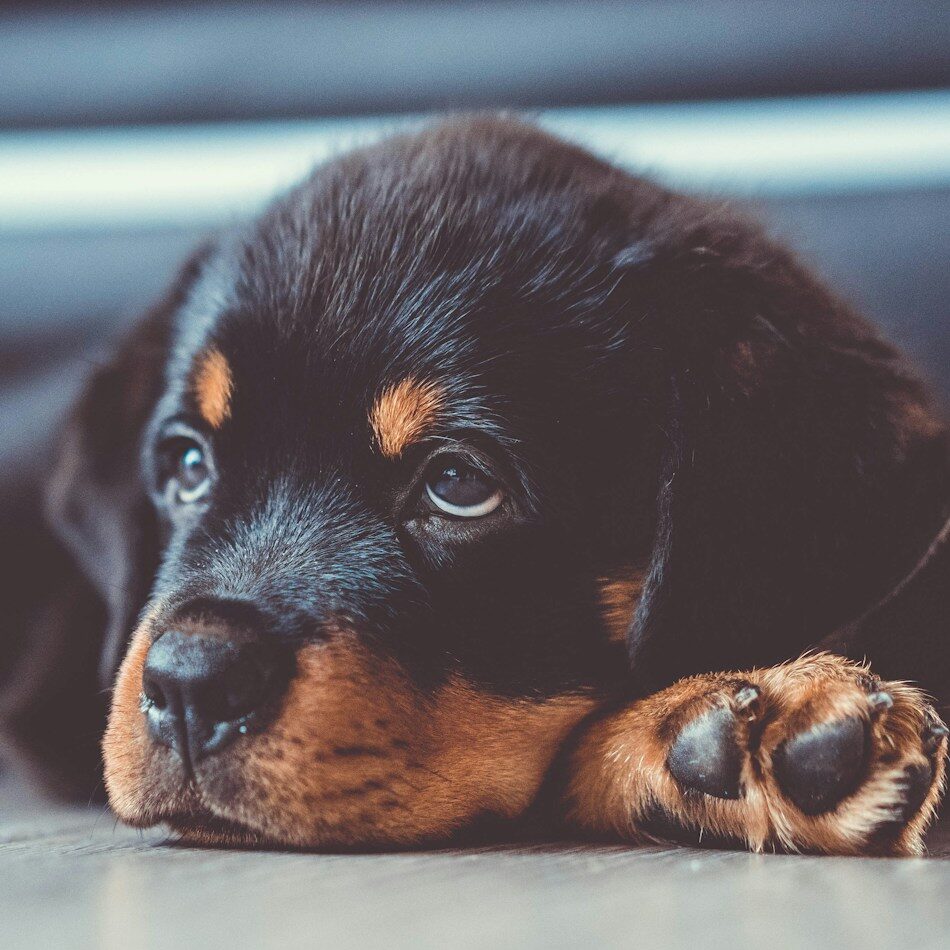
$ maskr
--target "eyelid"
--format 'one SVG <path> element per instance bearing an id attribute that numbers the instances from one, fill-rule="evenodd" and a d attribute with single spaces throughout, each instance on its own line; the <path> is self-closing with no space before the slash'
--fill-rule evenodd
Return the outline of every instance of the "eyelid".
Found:
<path id="1" fill-rule="evenodd" d="M 176 437 L 189 438 L 199 442 L 204 447 L 208 445 L 209 438 L 203 427 L 193 424 L 188 417 L 177 415 L 160 422 L 154 429 L 153 443 L 157 446 Z"/>
<path id="2" fill-rule="evenodd" d="M 427 446 L 428 451 L 421 453 L 414 467 L 411 480 L 413 484 L 419 483 L 427 471 L 439 458 L 452 456 L 460 458 L 466 463 L 499 484 L 506 492 L 510 490 L 511 479 L 507 476 L 505 465 L 492 454 L 469 442 L 448 437 L 440 439 L 436 442 L 430 441 Z"/>

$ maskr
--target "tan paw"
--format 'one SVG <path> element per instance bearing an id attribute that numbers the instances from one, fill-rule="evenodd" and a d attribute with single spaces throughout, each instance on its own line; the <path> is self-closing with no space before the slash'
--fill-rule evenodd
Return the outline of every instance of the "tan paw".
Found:
<path id="1" fill-rule="evenodd" d="M 631 833 L 739 841 L 754 850 L 784 850 L 844 854 L 918 854 L 943 790 L 948 731 L 919 691 L 902 683 L 883 683 L 862 667 L 835 656 L 817 654 L 782 666 L 740 674 L 693 677 L 637 704 L 602 730 L 597 755 L 634 764 L 624 794 L 606 796 L 609 815 L 596 815 L 597 804 L 582 786 L 590 764 L 580 768 L 572 790 L 582 816 L 620 828 L 628 820 Z M 617 808 L 626 808 L 628 819 L 618 818 Z"/>

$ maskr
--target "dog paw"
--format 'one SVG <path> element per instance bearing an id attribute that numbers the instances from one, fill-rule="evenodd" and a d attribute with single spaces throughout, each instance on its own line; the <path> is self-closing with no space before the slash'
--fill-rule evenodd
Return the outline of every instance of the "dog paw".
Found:
<path id="1" fill-rule="evenodd" d="M 902 683 L 882 683 L 863 668 L 837 657 L 821 655 L 751 674 L 746 678 L 711 682 L 705 677 L 692 678 L 693 688 L 674 705 L 661 729 L 671 736 L 665 763 L 680 795 L 670 802 L 659 787 L 658 803 L 667 818 L 677 824 L 746 841 L 755 851 L 767 848 L 835 853 L 920 854 L 924 832 L 932 819 L 943 787 L 948 730 L 918 691 Z"/>

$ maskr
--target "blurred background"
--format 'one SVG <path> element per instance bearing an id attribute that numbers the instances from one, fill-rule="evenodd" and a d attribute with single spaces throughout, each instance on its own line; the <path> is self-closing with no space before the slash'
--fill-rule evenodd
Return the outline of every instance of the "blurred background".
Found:
<path id="1" fill-rule="evenodd" d="M 917 359 L 946 403 L 950 402 L 950 321 L 947 316 L 950 182 L 950 12 L 945 0 L 645 0 L 641 2 L 538 0 L 360 0 L 356 2 L 15 2 L 0 0 L 0 508 L 4 583 L 19 593 L 41 584 L 43 560 L 54 556 L 36 536 L 37 484 L 45 469 L 50 438 L 83 376 L 105 351 L 109 340 L 158 294 L 189 247 L 207 232 L 247 215 L 325 156 L 441 111 L 514 108 L 618 162 L 684 189 L 713 194 L 753 209 Z M 13 608 L 0 632 L 0 678 L 26 619 Z"/>

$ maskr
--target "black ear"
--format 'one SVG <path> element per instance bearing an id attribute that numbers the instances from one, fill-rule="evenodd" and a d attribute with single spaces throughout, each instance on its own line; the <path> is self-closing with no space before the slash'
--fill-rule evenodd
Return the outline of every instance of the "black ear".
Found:
<path id="1" fill-rule="evenodd" d="M 52 534 L 49 562 L 42 567 L 48 578 L 48 593 L 31 626 L 26 651 L 0 704 L 4 732 L 19 757 L 36 767 L 48 785 L 67 794 L 85 792 L 98 772 L 98 745 L 105 719 L 108 691 L 136 617 L 146 601 L 159 560 L 159 538 L 155 516 L 141 480 L 139 460 L 143 430 L 161 394 L 174 316 L 200 271 L 207 249 L 188 261 L 172 291 L 120 343 L 111 359 L 93 373 L 67 420 L 46 490 L 46 519 Z"/>
<path id="2" fill-rule="evenodd" d="M 649 312 L 648 345 L 660 358 L 667 443 L 656 514 L 656 532 L 648 579 L 627 639 L 635 676 L 643 688 L 654 689 L 688 673 L 775 663 L 795 656 L 875 602 L 914 560 L 942 519 L 940 499 L 947 492 L 945 452 L 920 385 L 906 372 L 896 353 L 804 270 L 787 251 L 771 243 L 752 226 L 710 214 L 661 247 L 648 267 L 630 275 L 629 290 Z"/>
<path id="3" fill-rule="evenodd" d="M 60 446 L 57 462 L 47 488 L 47 515 L 52 526 L 107 609 L 107 622 L 99 652 L 98 675 L 100 689 L 109 687 L 134 617 L 145 601 L 157 563 L 158 549 L 154 515 L 139 476 L 139 458 L 143 428 L 158 398 L 167 355 L 172 307 L 160 306 L 148 316 L 122 344 L 112 360 L 94 373 L 69 418 Z"/>

